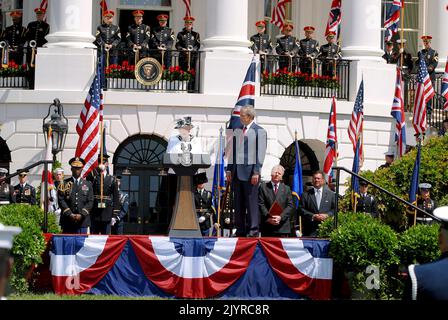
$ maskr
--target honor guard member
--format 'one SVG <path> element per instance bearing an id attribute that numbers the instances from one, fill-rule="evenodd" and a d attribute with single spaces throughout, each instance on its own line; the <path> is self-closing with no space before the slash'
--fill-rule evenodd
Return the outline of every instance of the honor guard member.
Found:
<path id="1" fill-rule="evenodd" d="M 113 18 L 115 14 L 113 10 L 106 10 L 103 14 L 103 23 L 97 27 L 95 44 L 100 48 L 105 51 L 109 51 L 109 56 L 111 57 L 110 64 L 118 64 L 118 51 L 116 50 L 119 45 L 121 41 L 121 33 L 120 29 L 118 25 L 113 24 Z M 106 52 L 102 53 L 106 56 Z"/>
<path id="2" fill-rule="evenodd" d="M 364 213 L 369 214 L 374 218 L 377 218 L 378 216 L 377 202 L 373 195 L 369 194 L 368 191 L 368 184 L 365 180 L 360 180 L 359 182 L 360 188 L 360 192 L 359 196 L 360 196 L 357 200 L 356 212 L 360 212 Z"/>
<path id="3" fill-rule="evenodd" d="M 9 51 L 9 62 L 14 61 L 18 66 L 22 65 L 23 61 L 23 47 L 26 41 L 25 35 L 26 33 L 26 28 L 22 26 L 22 12 L 18 11 L 12 11 L 10 14 L 13 24 L 5 29 L 3 36 L 4 41 L 6 41 Z"/>
<path id="4" fill-rule="evenodd" d="M 151 35 L 150 45 L 150 49 L 154 49 L 154 56 L 160 63 L 168 68 L 171 66 L 171 51 L 174 43 L 175 37 L 174 33 L 171 28 L 167 27 L 168 15 L 164 14 L 157 15 L 157 18 L 159 23 L 158 27 L 153 28 Z M 163 61 L 161 60 L 163 56 Z"/>
<path id="5" fill-rule="evenodd" d="M 5 226 L 0 223 L 0 300 L 6 300 L 6 291 L 8 284 L 9 277 L 12 276 L 14 259 L 10 252 L 13 246 L 13 239 L 15 235 L 21 233 L 22 229 L 19 227 L 13 227 Z"/>
<path id="6" fill-rule="evenodd" d="M 199 224 L 201 230 L 202 236 L 211 236 L 212 232 L 211 227 L 214 225 L 213 220 L 212 197 L 211 192 L 205 189 L 205 185 L 208 181 L 205 171 L 194 176 L 194 181 L 195 187 L 194 192 L 195 206 Z"/>
<path id="7" fill-rule="evenodd" d="M 390 167 L 394 160 L 394 152 L 390 151 L 387 151 L 385 154 L 385 160 L 386 162 L 378 168 L 386 168 Z"/>
<path id="8" fill-rule="evenodd" d="M 275 47 L 276 52 L 279 56 L 279 66 L 280 70 L 286 69 L 292 72 L 296 71 L 297 67 L 297 56 L 299 49 L 296 37 L 292 36 L 292 31 L 294 27 L 292 23 L 285 23 L 282 29 L 282 35 L 277 39 L 276 48 Z"/>
<path id="9" fill-rule="evenodd" d="M 386 62 L 388 64 L 393 64 L 397 62 L 396 59 L 396 53 L 394 50 L 394 46 L 392 41 L 386 41 L 385 44 L 385 48 L 384 52 L 385 52 L 382 57 Z"/>
<path id="10" fill-rule="evenodd" d="M 56 190 L 61 182 L 63 182 L 64 178 L 64 169 L 60 168 L 56 168 L 54 171 L 54 183 Z"/>
<path id="11" fill-rule="evenodd" d="M 36 191 L 34 187 L 27 183 L 27 176 L 28 172 L 21 172 L 19 175 L 19 184 L 17 184 L 14 188 L 15 197 L 16 199 L 16 203 L 19 203 L 32 205 L 36 204 Z"/>
<path id="12" fill-rule="evenodd" d="M 398 51 L 395 52 L 396 60 L 397 65 L 401 67 L 401 55 L 403 55 L 403 65 L 402 69 L 404 73 L 409 74 L 410 74 L 412 70 L 414 65 L 412 59 L 412 55 L 406 51 L 405 46 L 405 45 L 407 41 L 406 39 L 398 39 L 396 42 L 398 46 Z"/>
<path id="13" fill-rule="evenodd" d="M 405 287 L 404 294 L 404 300 L 448 300 L 448 215 L 448 207 L 441 207 L 434 210 L 434 216 L 441 220 L 438 239 L 438 243 L 441 254 L 440 258 L 433 262 L 419 265 L 410 265 L 408 268 L 408 276 Z"/>
<path id="14" fill-rule="evenodd" d="M 6 180 L 5 178 L 8 173 L 8 170 L 4 168 L 0 168 L 0 205 L 7 205 L 16 202 L 15 198 L 14 189 Z"/>
<path id="15" fill-rule="evenodd" d="M 124 234 L 124 221 L 129 211 L 129 197 L 127 193 L 123 192 L 120 188 L 121 181 L 122 177 L 117 175 L 116 179 L 119 192 L 119 194 L 120 210 L 118 214 L 113 216 L 112 219 L 111 223 L 112 229 L 112 234 L 116 235 L 120 235 Z"/>
<path id="16" fill-rule="evenodd" d="M 91 234 L 105 234 L 107 235 L 111 233 L 111 225 L 112 217 L 119 215 L 120 208 L 118 184 L 115 177 L 109 174 L 107 169 L 109 156 L 105 153 L 103 156 L 103 163 L 101 163 L 100 155 L 98 158 L 98 167 L 94 169 L 89 177 L 93 187 L 94 203 L 91 213 Z M 102 195 L 101 192 L 101 175 L 103 176 L 102 187 Z"/>
<path id="17" fill-rule="evenodd" d="M 93 189 L 91 183 L 81 177 L 81 175 L 85 162 L 83 158 L 75 157 L 68 162 L 71 165 L 72 177 L 66 179 L 58 186 L 58 198 L 59 206 L 61 209 L 61 219 L 60 223 L 63 231 L 63 233 L 78 234 L 86 234 L 90 225 L 90 215 L 93 205 Z"/>
<path id="18" fill-rule="evenodd" d="M 313 39 L 312 37 L 314 33 L 315 29 L 312 25 L 304 27 L 305 37 L 304 39 L 300 40 L 299 44 L 300 50 L 299 49 L 300 65 L 300 72 L 308 74 L 314 74 L 316 66 L 315 65 L 314 60 L 319 53 L 319 45 L 318 41 Z"/>
<path id="19" fill-rule="evenodd" d="M 45 36 L 49 34 L 50 27 L 49 24 L 44 21 L 44 17 L 46 10 L 42 8 L 37 8 L 33 11 L 36 13 L 36 21 L 30 22 L 27 27 L 26 32 L 26 41 L 28 41 L 28 46 L 30 46 L 30 41 L 34 40 L 36 43 L 36 47 L 43 47 L 43 45 L 47 43 Z"/>
<path id="20" fill-rule="evenodd" d="M 184 26 L 183 30 L 178 33 L 175 47 L 179 51 L 179 65 L 183 71 L 188 71 L 188 69 L 196 69 L 196 63 L 198 55 L 197 53 L 200 47 L 200 33 L 193 31 L 193 23 L 195 20 L 195 18 L 191 16 L 185 16 L 184 19 Z"/>
<path id="21" fill-rule="evenodd" d="M 431 49 L 431 44 L 432 36 L 425 35 L 421 37 L 422 40 L 424 45 L 424 49 L 420 50 L 418 54 L 419 59 L 417 61 L 417 65 L 419 65 L 419 60 L 422 56 L 425 61 L 427 68 L 427 70 L 430 76 L 433 85 L 434 87 L 435 75 L 435 71 L 439 61 L 438 52 L 432 48 Z"/>
<path id="22" fill-rule="evenodd" d="M 266 23 L 263 19 L 255 23 L 257 30 L 257 34 L 253 35 L 250 39 L 251 43 L 251 49 L 254 54 L 260 54 L 261 68 L 262 72 L 266 71 L 270 72 L 269 60 L 270 58 L 265 55 L 271 55 L 273 50 L 270 37 L 269 35 L 265 33 L 266 27 Z"/>
<path id="23" fill-rule="evenodd" d="M 133 52 L 131 55 L 130 64 L 133 64 L 137 61 L 146 56 L 149 46 L 149 42 L 151 35 L 149 26 L 143 24 L 143 16 L 144 12 L 141 10 L 134 10 L 133 13 L 135 23 L 128 27 L 128 31 L 126 36 L 127 46 L 133 50 Z M 135 54 L 138 53 L 138 57 L 136 59 Z"/>
<path id="24" fill-rule="evenodd" d="M 437 208 L 437 204 L 430 196 L 430 189 L 432 188 L 431 184 L 427 183 L 420 183 L 419 188 L 420 194 L 417 201 L 417 207 L 430 214 L 433 214 L 433 210 Z M 421 224 L 432 224 L 434 219 L 421 213 L 417 211 L 416 223 Z"/>
<path id="25" fill-rule="evenodd" d="M 336 71 L 337 61 L 341 59 L 341 50 L 340 46 L 334 43 L 334 39 L 336 34 L 334 31 L 329 31 L 326 36 L 326 38 L 328 43 L 320 47 L 319 54 L 319 58 L 322 62 L 322 76 L 336 77 Z"/>

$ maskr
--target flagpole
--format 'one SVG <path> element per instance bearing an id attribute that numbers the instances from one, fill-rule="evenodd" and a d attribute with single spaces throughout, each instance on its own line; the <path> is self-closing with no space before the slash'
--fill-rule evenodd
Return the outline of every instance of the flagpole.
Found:
<path id="1" fill-rule="evenodd" d="M 299 215 L 299 228 L 300 236 L 304 235 L 303 234 L 302 225 L 302 218 L 300 214 Z M 295 130 L 295 148 L 298 144 L 297 135 L 297 130 Z M 301 156 L 299 155 L 301 154 L 297 155 L 296 159 Z M 297 153 L 298 151 L 296 148 L 295 152 Z M 297 167 L 297 164 L 296 165 Z M 297 209 L 298 211 L 298 208 Z"/>
<path id="2" fill-rule="evenodd" d="M 401 71 L 403 69 L 404 49 L 404 11 L 404 1 L 402 1 L 401 14 L 401 18 L 400 16 L 401 22 L 401 39 L 400 48 L 403 49 L 403 52 L 401 52 L 400 59 L 400 66 Z M 409 73 L 411 71 L 410 69 Z"/>
<path id="3" fill-rule="evenodd" d="M 218 205 L 217 208 L 218 212 L 217 217 L 217 237 L 220 237 L 220 224 L 221 218 L 220 220 L 221 214 L 221 205 L 220 186 L 221 180 L 220 182 L 221 174 L 221 169 L 220 165 L 224 164 L 220 164 L 222 157 L 221 153 L 222 147 L 222 137 L 223 129 L 221 126 L 220 131 L 218 147 L 218 163 L 214 165 L 218 165 L 217 176 L 217 187 L 216 185 L 217 192 L 218 202 L 217 200 Z"/>
<path id="4" fill-rule="evenodd" d="M 103 151 L 104 145 L 103 147 L 104 141 L 103 142 L 104 136 L 104 117 L 102 114 L 100 117 L 100 163 L 102 167 L 103 165 L 103 158 L 104 156 Z M 101 208 L 105 208 L 105 204 L 103 204 L 103 200 L 104 194 L 103 195 L 104 178 L 103 171 L 106 168 L 103 168 L 103 170 L 100 168 L 100 202 L 99 206 L 101 206 Z M 102 61 L 103 61 L 101 56 L 99 63 L 100 63 L 101 71 L 103 68 Z M 102 80 L 99 82 L 102 83 Z"/>
<path id="5" fill-rule="evenodd" d="M 422 136 L 424 136 L 423 134 L 419 134 L 417 137 L 418 141 L 417 142 L 418 151 L 417 149 L 417 157 L 419 154 L 419 152 L 421 148 L 422 142 Z M 416 224 L 417 210 L 414 209 L 414 220 L 413 225 L 415 226 Z M 415 201 L 415 205 L 417 206 L 418 196 L 418 192 L 417 192 Z M 417 181 L 419 181 L 419 176 L 420 170 L 418 170 Z"/>

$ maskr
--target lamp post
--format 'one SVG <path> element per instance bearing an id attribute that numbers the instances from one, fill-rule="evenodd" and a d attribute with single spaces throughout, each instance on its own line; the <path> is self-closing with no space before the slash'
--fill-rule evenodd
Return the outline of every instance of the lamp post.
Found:
<path id="1" fill-rule="evenodd" d="M 63 150 L 68 129 L 68 119 L 64 115 L 63 111 L 63 107 L 59 99 L 55 98 L 53 102 L 49 107 L 48 112 L 46 116 L 43 120 L 43 131 L 45 138 L 45 145 L 47 143 L 49 132 L 51 132 L 52 144 L 53 164 L 56 160 L 56 155 Z M 48 176 L 49 172 L 48 168 L 48 164 L 46 161 L 44 164 L 44 184 L 44 224 L 43 228 L 44 232 L 47 232 L 48 222 Z"/>

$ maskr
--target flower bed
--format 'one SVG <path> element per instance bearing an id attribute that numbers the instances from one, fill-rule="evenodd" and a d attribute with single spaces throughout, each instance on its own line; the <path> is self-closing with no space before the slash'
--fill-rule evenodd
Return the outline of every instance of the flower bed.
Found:
<path id="1" fill-rule="evenodd" d="M 286 68 L 272 73 L 265 71 L 262 75 L 261 85 L 285 85 L 293 88 L 300 87 L 307 87 L 307 86 L 323 88 L 338 89 L 340 85 L 339 84 L 339 80 L 337 77 L 323 76 L 315 74 L 311 75 L 305 73 L 297 72 L 289 72 Z"/>

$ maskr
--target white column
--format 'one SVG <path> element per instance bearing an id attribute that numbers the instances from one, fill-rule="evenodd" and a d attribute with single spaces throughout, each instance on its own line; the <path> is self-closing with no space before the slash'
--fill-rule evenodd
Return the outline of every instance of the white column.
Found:
<path id="1" fill-rule="evenodd" d="M 372 60 L 381 61 L 383 53 L 381 46 L 381 0 L 344 0 L 342 3 L 342 10 L 343 14 L 341 31 L 342 41 L 342 52 L 344 57 L 348 59 L 359 60 Z"/>
<path id="2" fill-rule="evenodd" d="M 45 37 L 48 41 L 44 48 L 38 48 L 36 57 L 35 90 L 59 90 L 84 91 L 88 89 L 95 71 L 96 59 L 96 51 L 93 42 L 95 38 L 92 34 L 92 0 L 50 0 L 48 7 L 52 9 L 47 14 L 48 22 L 50 25 L 50 34 Z"/>
<path id="3" fill-rule="evenodd" d="M 249 49 L 250 43 L 248 39 L 248 0 L 206 0 L 206 18 L 205 38 L 202 42 L 202 49 L 201 64 L 201 92 L 209 94 L 231 94 L 237 96 L 252 56 L 251 50 Z"/>
<path id="4" fill-rule="evenodd" d="M 432 42 L 432 46 L 439 54 L 439 62 L 437 70 L 443 72 L 447 61 L 448 49 L 448 43 L 446 40 L 446 35 L 448 28 L 448 17 L 447 19 L 448 11 L 448 0 L 432 0 L 428 2 L 426 14 L 427 28 L 427 34 L 433 36 Z"/>

